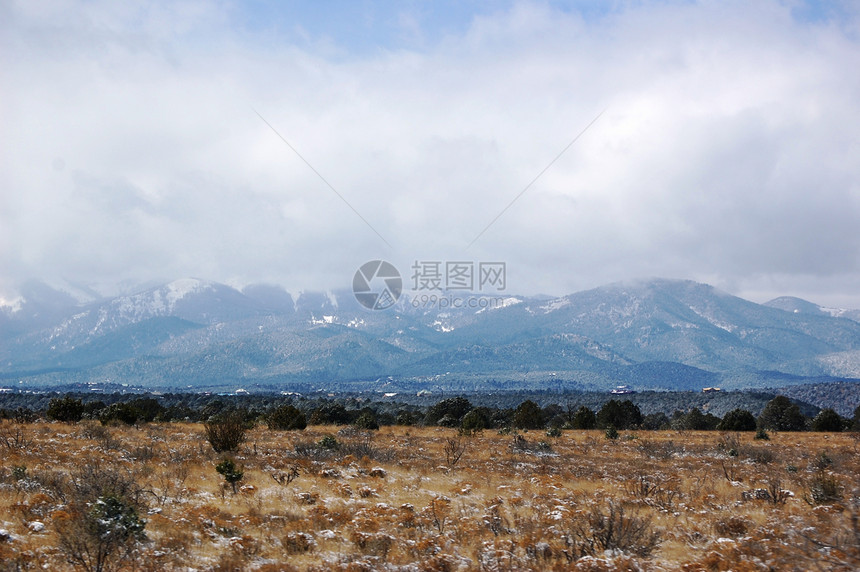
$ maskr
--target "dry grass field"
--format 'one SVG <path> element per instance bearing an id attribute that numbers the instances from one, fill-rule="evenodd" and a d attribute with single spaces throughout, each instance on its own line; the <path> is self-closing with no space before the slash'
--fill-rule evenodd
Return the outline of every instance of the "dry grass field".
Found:
<path id="1" fill-rule="evenodd" d="M 352 570 L 587 570 L 857 570 L 860 566 L 860 445 L 853 434 L 774 433 L 769 441 L 753 440 L 753 433 L 683 432 L 623 432 L 613 441 L 598 431 L 565 431 L 555 438 L 538 431 L 504 435 L 491 431 L 467 437 L 445 428 L 386 427 L 368 434 L 348 428 L 314 426 L 300 432 L 278 432 L 259 427 L 250 431 L 245 442 L 231 455 L 214 453 L 199 424 L 148 424 L 137 427 L 104 427 L 94 422 L 15 424 L 4 420 L 0 436 L 0 570 Z M 243 474 L 233 488 L 215 467 L 229 455 Z"/>

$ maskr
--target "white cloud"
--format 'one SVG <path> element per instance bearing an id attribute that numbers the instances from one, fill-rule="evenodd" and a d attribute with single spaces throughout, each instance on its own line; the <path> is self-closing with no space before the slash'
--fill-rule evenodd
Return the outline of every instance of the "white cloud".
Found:
<path id="1" fill-rule="evenodd" d="M 700 279 L 757 297 L 801 292 L 817 301 L 852 301 L 860 263 L 857 228 L 860 167 L 855 125 L 860 124 L 858 16 L 847 11 L 838 20 L 804 21 L 786 3 L 644 3 L 596 16 L 529 3 L 475 16 L 464 32 L 429 30 L 422 14 L 403 11 L 393 18 L 398 35 L 424 28 L 422 37 L 354 51 L 338 42 L 337 30 L 316 35 L 301 20 L 260 29 L 245 28 L 241 6 L 198 2 L 154 3 L 132 9 L 112 2 L 7 4 L 0 27 L 4 93 L 0 105 L 5 134 L 0 165 L 0 289 L 10 298 L 17 284 L 30 277 L 65 278 L 87 283 L 195 276 L 234 283 L 264 281 L 305 289 L 348 286 L 353 271 L 365 259 L 387 257 L 405 269 L 415 259 L 506 260 L 512 291 L 561 293 L 630 277 L 664 276 Z M 471 249 L 464 247 L 604 108 L 607 112 Z M 390 249 L 254 114 L 258 110 L 394 247 Z"/>

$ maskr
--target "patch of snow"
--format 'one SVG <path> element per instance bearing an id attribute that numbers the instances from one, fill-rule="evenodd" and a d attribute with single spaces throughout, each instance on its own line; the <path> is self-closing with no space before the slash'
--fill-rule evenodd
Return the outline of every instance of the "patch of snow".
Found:
<path id="1" fill-rule="evenodd" d="M 336 296 L 332 291 L 328 291 L 327 290 L 326 295 L 331 305 L 336 309 L 338 308 L 338 301 Z"/>
<path id="2" fill-rule="evenodd" d="M 28 523 L 27 527 L 31 532 L 38 533 L 43 531 L 45 527 L 44 523 L 37 521 L 33 521 Z"/>
<path id="3" fill-rule="evenodd" d="M 190 294 L 212 289 L 212 285 L 201 280 L 192 278 L 187 278 L 174 281 L 170 283 L 165 287 L 167 288 L 166 299 L 168 308 L 172 310 L 177 302 Z"/>
<path id="4" fill-rule="evenodd" d="M 538 308 L 546 314 L 557 311 L 561 309 L 570 305 L 570 300 L 567 298 L 560 298 L 552 300 Z"/>
<path id="5" fill-rule="evenodd" d="M 455 328 L 450 323 L 441 321 L 442 320 L 437 319 L 430 325 L 437 331 L 446 333 L 453 331 Z"/>
<path id="6" fill-rule="evenodd" d="M 845 309 L 822 307 L 818 307 L 821 311 L 833 317 L 842 317 L 850 311 Z"/>
<path id="7" fill-rule="evenodd" d="M 714 316 L 713 312 L 707 310 L 703 310 L 691 305 L 688 307 L 695 313 L 706 320 L 711 324 L 730 333 L 734 333 L 738 329 L 737 326 L 718 319 Z"/>
<path id="8" fill-rule="evenodd" d="M 62 281 L 45 281 L 44 283 L 51 288 L 67 295 L 74 299 L 77 304 L 81 305 L 96 301 L 102 297 L 99 293 L 86 286 L 72 284 L 64 280 Z"/>

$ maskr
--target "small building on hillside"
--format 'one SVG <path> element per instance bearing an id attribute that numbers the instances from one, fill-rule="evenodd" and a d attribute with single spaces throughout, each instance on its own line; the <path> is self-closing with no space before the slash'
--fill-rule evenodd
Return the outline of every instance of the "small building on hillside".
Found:
<path id="1" fill-rule="evenodd" d="M 610 391 L 610 394 L 615 395 L 624 395 L 637 393 L 627 385 L 620 385 Z"/>

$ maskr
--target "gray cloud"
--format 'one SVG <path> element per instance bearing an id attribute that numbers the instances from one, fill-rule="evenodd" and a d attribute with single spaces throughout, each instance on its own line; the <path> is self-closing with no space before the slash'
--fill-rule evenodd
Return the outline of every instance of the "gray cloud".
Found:
<path id="1" fill-rule="evenodd" d="M 194 275 L 238 284 L 263 281 L 310 289 L 346 287 L 356 267 L 369 258 L 388 257 L 405 271 L 414 259 L 507 260 L 511 291 L 561 293 L 634 277 L 663 276 L 699 279 L 759 299 L 783 293 L 858 307 L 860 162 L 856 126 L 860 124 L 860 60 L 858 16 L 847 3 L 835 18 L 809 21 L 786 3 L 645 3 L 591 16 L 526 2 L 473 17 L 462 32 L 425 29 L 421 40 L 354 49 L 339 43 L 336 30 L 316 36 L 299 22 L 288 29 L 249 30 L 240 25 L 240 6 L 185 2 L 130 8 L 110 3 L 59 2 L 6 4 L 0 28 L 4 95 L 0 103 L 5 138 L 0 149 L 0 296 L 10 297 L 24 280 L 36 277 L 100 284 Z M 468 251 L 464 247 L 603 108 L 607 113 Z M 394 246 L 388 249 L 255 114 L 257 110 Z M 418 12 L 398 15 L 404 30 L 429 26 Z"/>

